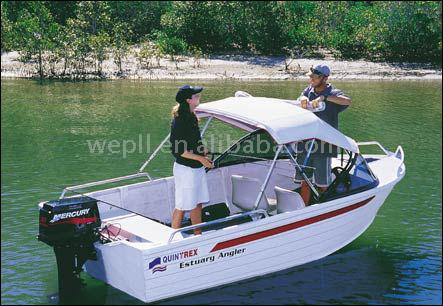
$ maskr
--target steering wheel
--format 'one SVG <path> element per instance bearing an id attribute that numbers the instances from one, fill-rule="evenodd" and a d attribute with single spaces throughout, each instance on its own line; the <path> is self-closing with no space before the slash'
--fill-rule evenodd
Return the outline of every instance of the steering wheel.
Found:
<path id="1" fill-rule="evenodd" d="M 337 166 L 338 167 L 334 167 L 331 171 L 337 178 L 345 169 L 343 167 Z"/>
<path id="2" fill-rule="evenodd" d="M 343 183 L 348 190 L 349 190 L 351 183 L 349 173 L 346 172 L 345 168 L 339 166 L 332 168 L 331 172 L 335 175 L 335 179 L 325 192 L 321 194 L 318 200 L 320 202 L 322 202 L 332 194 L 336 191 L 337 186 L 341 183 Z"/>
<path id="3" fill-rule="evenodd" d="M 337 184 L 338 183 L 342 182 L 346 187 L 348 189 L 349 189 L 351 185 L 351 181 L 349 173 L 345 171 L 346 170 L 342 167 L 338 166 L 336 167 L 334 167 L 331 171 L 335 176 L 338 180 Z M 344 173 L 345 175 L 342 174 Z"/>

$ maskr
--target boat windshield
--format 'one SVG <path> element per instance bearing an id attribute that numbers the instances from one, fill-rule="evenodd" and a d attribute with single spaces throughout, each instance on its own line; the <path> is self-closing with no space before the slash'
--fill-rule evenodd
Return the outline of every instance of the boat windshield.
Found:
<path id="1" fill-rule="evenodd" d="M 335 166 L 332 170 L 333 181 L 325 192 L 318 192 L 312 183 L 307 182 L 315 194 L 314 202 L 324 202 L 343 197 L 378 186 L 378 180 L 370 169 L 365 159 L 361 155 L 346 150 L 342 150 L 347 153 L 347 158 L 341 157 L 336 158 Z M 216 159 L 214 161 L 214 168 L 219 168 L 237 164 L 248 163 L 260 161 L 270 161 L 274 159 L 278 146 L 266 130 L 257 130 L 245 136 L 233 145 Z M 305 171 L 306 167 L 301 163 L 295 162 L 293 151 L 289 145 L 288 150 L 281 150 L 277 159 L 293 159 L 296 171 Z M 291 151 L 293 155 L 290 157 L 288 151 Z M 304 176 L 305 181 L 310 179 Z M 307 162 L 312 157 L 309 156 Z"/>
<path id="2" fill-rule="evenodd" d="M 214 161 L 215 168 L 223 167 L 231 165 L 252 162 L 262 160 L 273 160 L 275 156 L 278 146 L 266 130 L 257 130 L 245 136 L 227 150 Z M 278 159 L 289 159 L 287 152 L 283 151 L 279 154 Z"/>
<path id="3" fill-rule="evenodd" d="M 359 154 L 351 154 L 345 167 L 337 166 L 332 169 L 334 180 L 325 193 L 321 196 L 321 202 L 323 202 L 360 192 L 376 187 L 379 182 L 377 178 L 370 169 L 365 159 Z"/>

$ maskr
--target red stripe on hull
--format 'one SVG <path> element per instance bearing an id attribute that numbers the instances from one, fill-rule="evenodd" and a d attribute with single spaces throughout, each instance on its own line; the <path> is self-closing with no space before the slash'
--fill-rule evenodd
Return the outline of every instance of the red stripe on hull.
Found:
<path id="1" fill-rule="evenodd" d="M 363 206 L 372 200 L 374 197 L 374 196 L 357 203 L 333 211 L 309 218 L 292 223 L 256 233 L 241 237 L 218 243 L 214 247 L 210 252 L 213 252 L 225 249 L 264 238 L 282 233 L 288 231 L 309 225 L 318 222 L 340 215 L 356 209 Z"/>

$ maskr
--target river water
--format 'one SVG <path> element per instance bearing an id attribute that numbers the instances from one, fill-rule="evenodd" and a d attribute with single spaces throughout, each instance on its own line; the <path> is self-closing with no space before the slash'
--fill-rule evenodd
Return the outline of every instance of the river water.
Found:
<path id="1" fill-rule="evenodd" d="M 323 259 L 291 269 L 250 280 L 162 302 L 170 304 L 442 304 L 442 184 L 442 86 L 440 81 L 348 81 L 333 83 L 353 98 L 353 105 L 340 116 L 340 128 L 344 133 L 358 141 L 377 140 L 392 151 L 401 143 L 405 151 L 407 175 L 395 188 L 379 212 L 377 218 L 365 233 L 345 248 Z M 170 113 L 176 90 L 183 82 L 108 81 L 68 82 L 49 81 L 42 84 L 32 80 L 1 80 L 1 304 L 57 304 L 57 274 L 55 260 L 52 249 L 36 240 L 38 229 L 38 201 L 58 198 L 63 187 L 92 181 L 135 173 L 148 155 L 169 131 Z M 202 102 L 224 98 L 232 95 L 237 90 L 249 91 L 252 95 L 295 99 L 306 85 L 304 81 L 256 81 L 252 82 L 230 81 L 198 82 L 205 87 L 202 97 Z M 137 299 L 83 274 L 87 286 L 72 303 L 89 304 L 142 304 Z M 172 159 L 170 154 L 164 153 L 149 166 L 148 170 L 155 178 L 172 174 Z M 218 124 L 207 131 L 216 136 L 226 132 L 235 139 L 241 135 L 236 131 Z"/>

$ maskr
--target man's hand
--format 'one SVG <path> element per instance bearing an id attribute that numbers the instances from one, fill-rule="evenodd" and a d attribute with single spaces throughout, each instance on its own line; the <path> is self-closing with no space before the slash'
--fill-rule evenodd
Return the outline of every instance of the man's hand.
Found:
<path id="1" fill-rule="evenodd" d="M 314 107 L 314 109 L 319 107 L 320 103 L 320 102 L 324 101 L 325 97 L 322 95 L 317 98 L 311 101 L 311 105 L 313 109 Z"/>
<path id="2" fill-rule="evenodd" d="M 302 108 L 307 109 L 308 105 L 308 98 L 306 96 L 302 96 L 304 97 L 299 98 L 299 100 L 301 104 L 300 104 Z"/>

